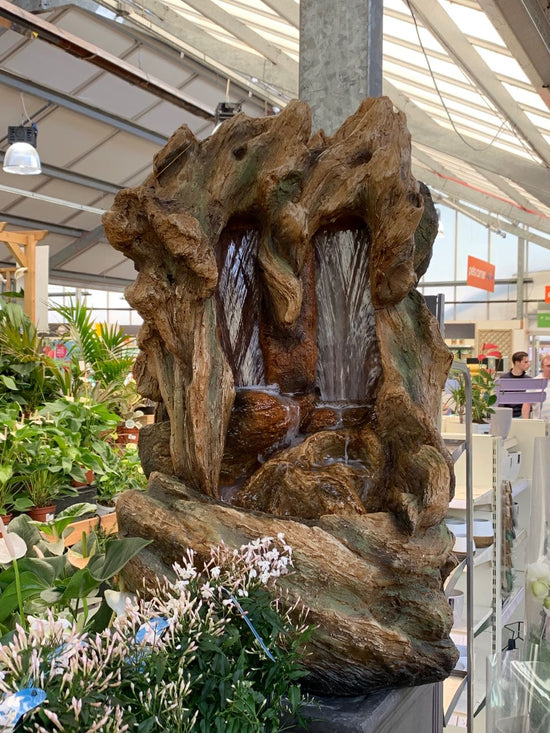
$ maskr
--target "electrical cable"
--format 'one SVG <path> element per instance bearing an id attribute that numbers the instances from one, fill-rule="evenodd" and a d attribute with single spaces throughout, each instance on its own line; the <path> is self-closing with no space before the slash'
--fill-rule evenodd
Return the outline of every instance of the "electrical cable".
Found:
<path id="1" fill-rule="evenodd" d="M 405 0 L 410 12 L 415 28 L 418 41 L 426 62 L 433 84 L 443 108 L 454 131 L 464 144 L 476 152 L 481 152 L 491 147 L 500 135 L 504 127 L 509 124 L 509 120 L 505 118 L 491 140 L 486 144 L 479 148 L 473 145 L 460 133 L 453 120 L 441 93 L 436 80 L 426 51 L 421 38 L 419 28 L 415 14 L 411 4 L 410 0 Z M 517 138 L 533 159 L 538 160 L 534 155 L 530 147 L 514 129 L 510 127 L 509 131 Z M 488 105 L 495 115 L 499 116 L 499 112 L 492 105 Z M 485 99 L 486 103 L 489 100 Z M 482 94 L 479 95 L 484 98 Z"/>

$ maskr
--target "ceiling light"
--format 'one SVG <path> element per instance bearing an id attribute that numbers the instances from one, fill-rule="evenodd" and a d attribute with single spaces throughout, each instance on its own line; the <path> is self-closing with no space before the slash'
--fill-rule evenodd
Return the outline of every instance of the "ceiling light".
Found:
<path id="1" fill-rule="evenodd" d="M 212 133 L 216 132 L 224 121 L 231 118 L 241 111 L 242 103 L 240 102 L 219 102 L 216 108 L 215 115 L 215 125 Z"/>
<path id="2" fill-rule="evenodd" d="M 22 175 L 36 175 L 41 173 L 41 165 L 38 153 L 36 149 L 37 133 L 37 128 L 35 124 L 28 126 L 8 126 L 8 142 L 10 146 L 7 150 L 4 157 L 3 168 L 4 172 Z"/>

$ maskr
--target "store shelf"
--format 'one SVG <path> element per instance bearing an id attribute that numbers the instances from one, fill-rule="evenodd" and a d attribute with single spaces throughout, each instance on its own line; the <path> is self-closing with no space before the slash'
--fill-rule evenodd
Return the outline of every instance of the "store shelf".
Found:
<path id="1" fill-rule="evenodd" d="M 516 571 L 514 579 L 514 586 L 511 595 L 504 601 L 502 609 L 502 625 L 508 623 L 519 608 L 522 608 L 525 596 L 525 573 L 522 571 Z"/>
<path id="2" fill-rule="evenodd" d="M 486 606 L 478 606 L 474 605 L 473 612 L 473 633 L 475 638 L 487 628 L 487 624 L 492 621 L 493 608 Z M 465 620 L 461 619 L 461 623 L 454 626 L 451 632 L 451 638 L 456 645 L 465 645 L 467 640 L 467 629 L 465 624 Z"/>
<path id="3" fill-rule="evenodd" d="M 466 671 L 454 670 L 448 678 L 443 682 L 443 698 L 444 720 L 444 726 L 449 725 L 451 721 L 457 705 L 467 684 L 467 675 Z"/>
<path id="4" fill-rule="evenodd" d="M 493 494 L 493 489 L 479 488 L 474 488 L 473 493 L 474 507 L 491 505 Z M 457 487 L 454 498 L 450 501 L 449 508 L 454 509 L 466 510 L 466 504 L 465 489 L 462 487 Z"/>
<path id="5" fill-rule="evenodd" d="M 463 437 L 449 437 L 443 436 L 444 442 L 447 449 L 451 455 L 454 464 L 455 464 L 466 448 L 466 443 Z"/>
<path id="6" fill-rule="evenodd" d="M 466 567 L 467 561 L 464 557 L 450 574 L 446 580 L 444 587 L 447 598 L 455 587 Z"/>
<path id="7" fill-rule="evenodd" d="M 513 499 L 520 495 L 523 491 L 530 488 L 530 480 L 526 478 L 522 478 L 511 482 L 512 484 L 512 493 Z"/>
<path id="8" fill-rule="evenodd" d="M 493 557 L 494 550 L 494 546 L 492 543 L 490 546 L 482 548 L 476 548 L 474 555 L 474 567 L 477 567 L 485 563 L 491 562 Z"/>

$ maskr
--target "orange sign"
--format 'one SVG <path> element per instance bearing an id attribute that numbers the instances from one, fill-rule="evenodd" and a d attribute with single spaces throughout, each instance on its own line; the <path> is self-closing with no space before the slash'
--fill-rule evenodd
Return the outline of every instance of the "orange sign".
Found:
<path id="1" fill-rule="evenodd" d="M 472 256 L 468 256 L 467 271 L 467 285 L 494 292 L 495 282 L 495 266 L 488 262 L 479 259 Z"/>
<path id="2" fill-rule="evenodd" d="M 546 285 L 548 286 L 545 286 L 545 302 L 550 303 L 550 285 Z"/>

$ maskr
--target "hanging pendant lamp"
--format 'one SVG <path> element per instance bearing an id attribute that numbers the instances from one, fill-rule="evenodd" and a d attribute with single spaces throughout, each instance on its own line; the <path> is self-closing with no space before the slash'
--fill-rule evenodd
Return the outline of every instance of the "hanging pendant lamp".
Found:
<path id="1" fill-rule="evenodd" d="M 10 146 L 7 150 L 4 157 L 3 168 L 4 172 L 22 175 L 36 175 L 41 173 L 41 165 L 39 156 L 36 149 L 37 137 L 37 128 L 35 124 L 28 126 L 8 126 L 8 142 Z"/>

